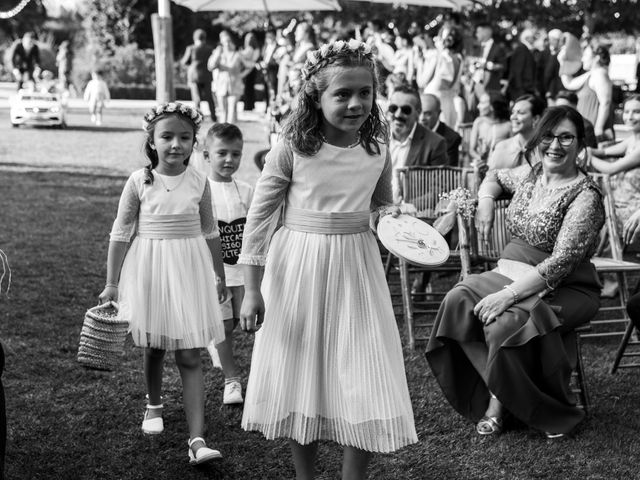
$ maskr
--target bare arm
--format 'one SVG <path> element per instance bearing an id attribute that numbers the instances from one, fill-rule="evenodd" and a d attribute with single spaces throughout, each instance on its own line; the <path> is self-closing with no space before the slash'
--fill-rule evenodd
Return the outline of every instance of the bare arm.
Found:
<path id="1" fill-rule="evenodd" d="M 111 300 L 117 302 L 118 298 L 118 285 L 122 264 L 128 248 L 128 242 L 120 241 L 110 241 L 109 245 L 107 261 L 107 270 L 106 285 L 99 297 L 101 304 Z"/>
<path id="2" fill-rule="evenodd" d="M 573 77 L 567 74 L 561 75 L 561 79 L 562 83 L 566 89 L 571 90 L 578 90 L 583 87 L 589 78 L 591 72 L 587 72 L 577 77 Z"/>
<path id="3" fill-rule="evenodd" d="M 601 71 L 596 75 L 592 75 L 589 83 L 591 88 L 595 91 L 599 104 L 597 116 L 594 125 L 594 130 L 597 137 L 603 134 L 608 118 L 609 120 L 612 97 L 612 88 L 610 80 L 606 76 L 605 72 Z"/>

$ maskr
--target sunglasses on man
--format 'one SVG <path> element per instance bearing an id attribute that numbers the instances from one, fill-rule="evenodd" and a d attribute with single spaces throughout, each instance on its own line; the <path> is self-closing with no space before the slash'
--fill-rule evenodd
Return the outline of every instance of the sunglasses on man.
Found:
<path id="1" fill-rule="evenodd" d="M 393 114 L 399 109 L 404 115 L 410 115 L 413 111 L 413 107 L 409 105 L 405 105 L 399 106 L 394 104 L 390 104 L 388 107 L 388 111 Z"/>

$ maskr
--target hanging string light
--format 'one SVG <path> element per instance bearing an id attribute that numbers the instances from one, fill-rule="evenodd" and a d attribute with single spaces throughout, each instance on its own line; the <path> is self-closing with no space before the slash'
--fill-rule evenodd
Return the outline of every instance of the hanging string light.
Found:
<path id="1" fill-rule="evenodd" d="M 8 19 L 13 17 L 22 11 L 27 5 L 30 1 L 31 0 L 21 0 L 19 4 L 17 6 L 10 10 L 6 11 L 0 11 L 0 19 Z"/>

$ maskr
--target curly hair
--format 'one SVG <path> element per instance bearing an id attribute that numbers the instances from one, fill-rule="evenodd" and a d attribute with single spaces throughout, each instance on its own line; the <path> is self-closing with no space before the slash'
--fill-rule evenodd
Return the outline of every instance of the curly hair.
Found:
<path id="1" fill-rule="evenodd" d="M 339 41 L 332 44 L 324 45 L 319 49 L 309 53 L 303 69 L 303 86 L 292 103 L 292 110 L 285 120 L 282 132 L 283 138 L 289 142 L 294 150 L 308 156 L 315 155 L 321 148 L 323 141 L 321 130 L 324 119 L 322 112 L 315 106 L 322 94 L 327 90 L 333 77 L 335 69 L 364 67 L 371 73 L 373 98 L 371 112 L 360 129 L 360 143 L 370 155 L 379 154 L 381 150 L 379 144 L 387 142 L 387 129 L 376 101 L 376 94 L 379 83 L 375 59 L 368 47 L 354 40 L 347 42 Z"/>

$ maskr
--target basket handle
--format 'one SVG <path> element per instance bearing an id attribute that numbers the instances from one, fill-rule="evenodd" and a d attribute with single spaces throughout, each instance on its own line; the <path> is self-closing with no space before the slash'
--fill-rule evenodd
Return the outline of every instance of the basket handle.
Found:
<path id="1" fill-rule="evenodd" d="M 91 311 L 99 310 L 107 307 L 111 307 L 117 310 L 119 309 L 119 305 L 116 301 L 111 300 L 96 306 L 89 309 Z"/>

